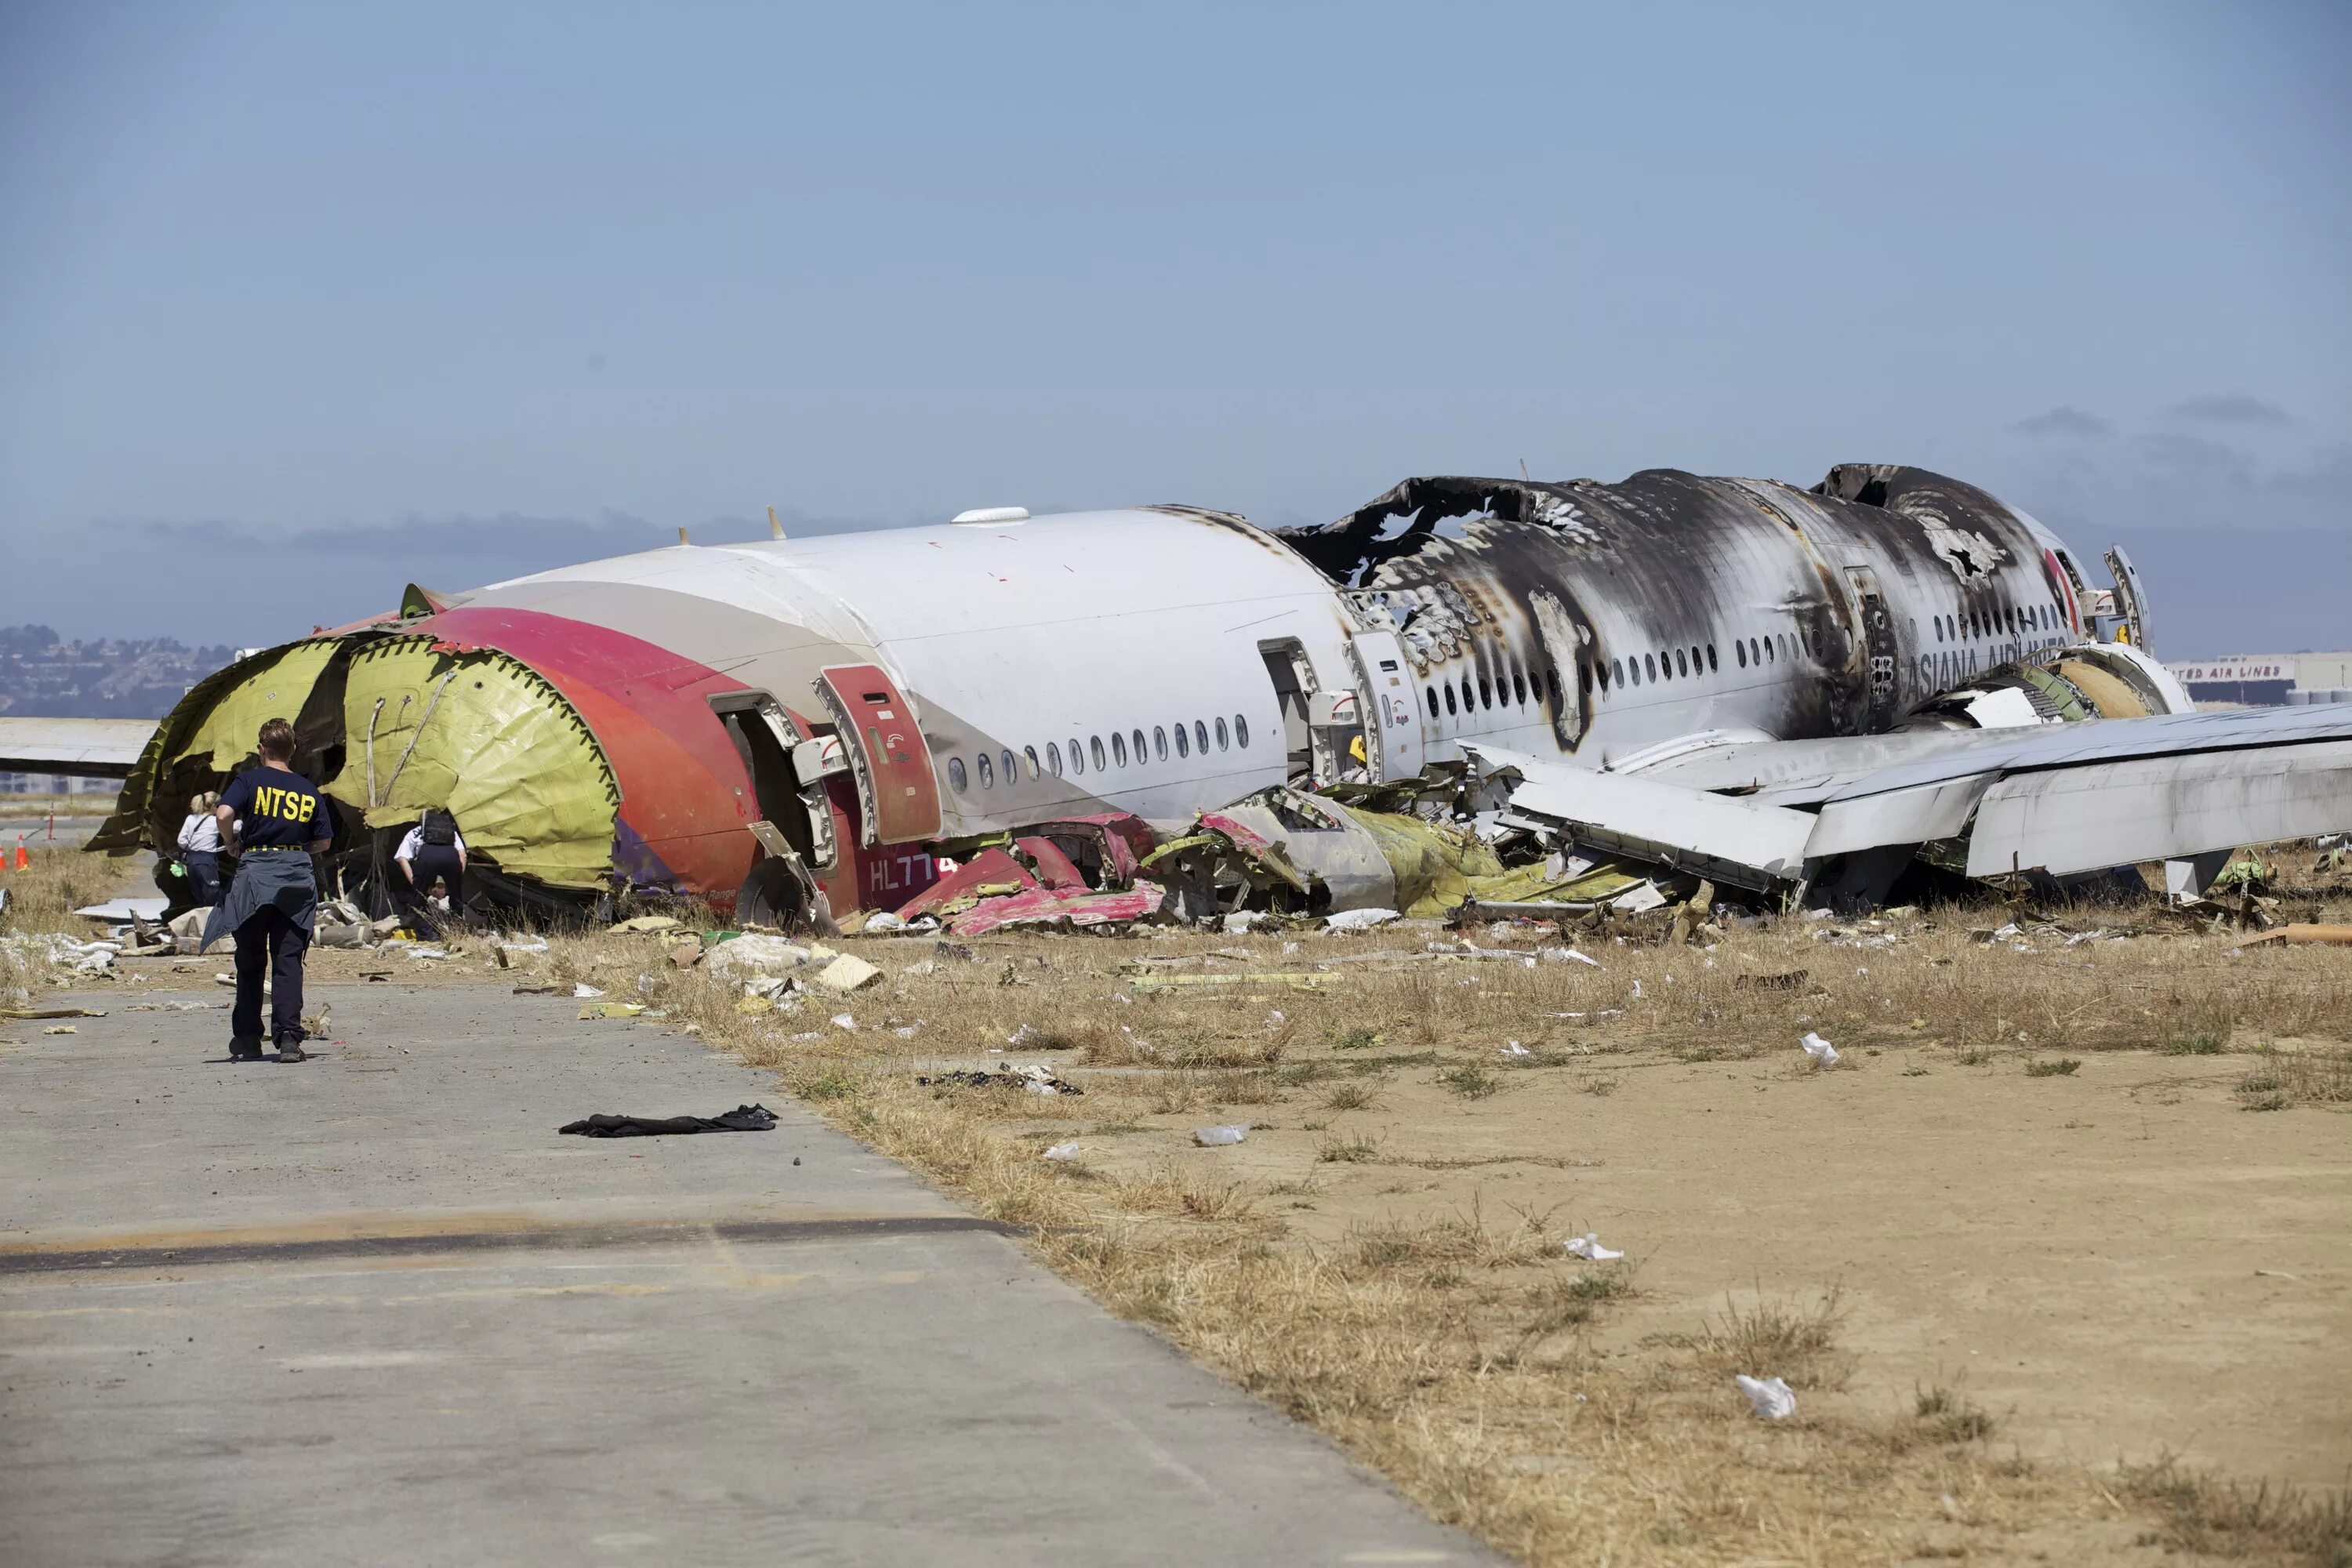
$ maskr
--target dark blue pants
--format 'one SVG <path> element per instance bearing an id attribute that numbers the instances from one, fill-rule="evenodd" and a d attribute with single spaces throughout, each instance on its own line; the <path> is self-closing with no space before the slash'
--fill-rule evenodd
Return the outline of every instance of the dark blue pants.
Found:
<path id="1" fill-rule="evenodd" d="M 220 857 L 216 852 L 187 851 L 184 861 L 192 882 L 196 907 L 211 907 L 219 903 L 223 889 L 220 869 Z"/>
<path id="2" fill-rule="evenodd" d="M 303 963 L 310 934 L 275 906 L 265 906 L 235 931 L 236 1000 L 232 1015 L 232 1035 L 236 1040 L 258 1040 L 262 1036 L 262 994 L 264 970 L 269 973 L 272 991 L 269 1037 L 279 1047 L 302 1041 Z"/>

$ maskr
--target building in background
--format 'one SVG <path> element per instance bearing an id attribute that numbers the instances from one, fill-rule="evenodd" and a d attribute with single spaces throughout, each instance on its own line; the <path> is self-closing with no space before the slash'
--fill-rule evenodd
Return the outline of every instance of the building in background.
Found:
<path id="1" fill-rule="evenodd" d="M 2285 654 L 2225 656 L 2215 659 L 2173 663 L 2168 667 L 2200 705 L 2286 706 L 2352 701 L 2352 652 L 2302 652 Z"/>

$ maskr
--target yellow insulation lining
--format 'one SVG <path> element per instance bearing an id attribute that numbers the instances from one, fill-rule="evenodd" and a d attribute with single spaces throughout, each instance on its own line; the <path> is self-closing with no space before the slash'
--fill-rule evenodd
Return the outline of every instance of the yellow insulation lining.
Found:
<path id="1" fill-rule="evenodd" d="M 1608 868 L 1593 868 L 1575 876 L 1550 878 L 1542 863 L 1506 869 L 1493 848 L 1466 832 L 1407 815 L 1371 812 L 1327 801 L 1320 804 L 1340 812 L 1372 835 L 1396 879 L 1398 911 L 1411 918 L 1444 916 L 1469 896 L 1492 903 L 1562 898 L 1591 899 L 1610 897 L 1640 880 Z"/>
<path id="2" fill-rule="evenodd" d="M 268 718 L 283 718 L 291 725 L 299 716 L 316 681 L 341 646 L 333 639 L 292 643 L 247 674 L 212 705 L 188 738 L 175 748 L 171 761 L 210 755 L 214 771 L 224 773 L 255 750 L 259 728 Z"/>
<path id="3" fill-rule="evenodd" d="M 599 743 L 567 700 L 522 662 L 498 651 L 436 652 L 431 637 L 395 637 L 361 650 L 351 660 L 344 692 L 344 765 L 325 792 L 363 813 L 368 826 L 380 827 L 415 821 L 427 806 L 450 811 L 471 852 L 481 853 L 505 873 L 556 887 L 589 889 L 602 885 L 609 871 L 620 791 Z"/>

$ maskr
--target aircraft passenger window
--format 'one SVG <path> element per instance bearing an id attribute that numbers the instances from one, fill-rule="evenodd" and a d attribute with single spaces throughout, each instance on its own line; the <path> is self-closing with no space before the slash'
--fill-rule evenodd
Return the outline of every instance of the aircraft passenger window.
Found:
<path id="1" fill-rule="evenodd" d="M 1460 684 L 1460 688 L 1463 710 L 1465 713 L 1475 711 L 1475 704 L 1472 684 L 1469 677 L 1465 674 Z"/>
<path id="2" fill-rule="evenodd" d="M 1034 780 L 1041 777 L 1042 770 L 1038 751 L 1033 745 L 1023 748 L 1028 766 L 1029 776 Z"/>
<path id="3" fill-rule="evenodd" d="M 1225 720 L 1222 716 L 1215 721 L 1215 731 L 1218 748 L 1221 752 L 1227 749 L 1228 731 Z"/>
<path id="4" fill-rule="evenodd" d="M 1693 674 L 1703 674 L 1702 650 L 1699 646 L 1694 645 L 1689 651 L 1689 659 Z"/>
<path id="5" fill-rule="evenodd" d="M 1521 671 L 1514 668 L 1512 674 L 1512 681 L 1517 705 L 1522 707 L 1527 706 L 1528 697 L 1527 683 Z"/>
<path id="6" fill-rule="evenodd" d="M 1611 680 L 1621 687 L 1625 681 L 1625 671 L 1623 662 L 1621 658 L 1612 658 L 1611 668 Z"/>
<path id="7" fill-rule="evenodd" d="M 1176 751 L 1179 758 L 1190 756 L 1190 740 L 1186 725 L 1181 721 L 1174 727 L 1174 735 Z"/>
<path id="8" fill-rule="evenodd" d="M 1678 648 L 1674 651 L 1677 675 L 1685 678 L 1690 674 L 1689 664 L 1682 650 Z"/>
<path id="9" fill-rule="evenodd" d="M 1234 729 L 1236 744 L 1245 750 L 1249 744 L 1249 732 L 1245 716 L 1236 714 L 1234 721 Z"/>
<path id="10" fill-rule="evenodd" d="M 1454 714 L 1457 710 L 1454 687 L 1449 683 L 1444 689 L 1444 700 L 1446 711 L 1450 714 Z"/>
<path id="11" fill-rule="evenodd" d="M 1769 637 L 1763 639 L 1763 647 L 1769 662 L 1777 662 L 1778 650 L 1776 637 Z"/>
<path id="12" fill-rule="evenodd" d="M 1734 643 L 1736 663 L 1738 668 L 1745 668 L 1748 662 L 1745 642 L 1736 639 Z"/>
<path id="13" fill-rule="evenodd" d="M 1433 719 L 1437 714 L 1438 707 L 1435 687 L 1432 684 L 1424 687 L 1425 698 L 1428 713 Z"/>
<path id="14" fill-rule="evenodd" d="M 1090 739 L 1089 751 L 1093 765 L 1098 771 L 1103 771 L 1108 765 L 1105 746 L 1101 737 L 1097 735 Z"/>
<path id="15" fill-rule="evenodd" d="M 1204 722 L 1196 720 L 1193 723 L 1193 735 L 1196 748 L 1204 757 L 1208 752 L 1210 744 L 1207 727 Z"/>
<path id="16" fill-rule="evenodd" d="M 983 752 L 977 757 L 977 768 L 980 783 L 983 789 L 993 788 L 993 771 L 990 756 Z"/>
<path id="17" fill-rule="evenodd" d="M 1128 755 L 1126 741 L 1123 735 L 1115 731 L 1111 738 L 1111 749 L 1113 759 L 1117 765 L 1123 767 L 1128 764 Z"/>
<path id="18" fill-rule="evenodd" d="M 1048 769 L 1056 777 L 1063 776 L 1063 766 L 1058 743 L 1048 742 L 1045 751 L 1045 757 Z"/>
<path id="19" fill-rule="evenodd" d="M 1643 658 L 1643 678 L 1647 680 L 1654 682 L 1656 679 L 1656 665 L 1654 656 L 1644 653 Z"/>
<path id="20" fill-rule="evenodd" d="M 1167 760 L 1169 752 L 1168 738 L 1164 727 L 1155 725 L 1153 732 L 1156 754 L 1160 761 Z M 1141 746 L 1140 732 L 1139 731 L 1137 744 L 1139 752 Z"/>
<path id="21" fill-rule="evenodd" d="M 1478 678 L 1478 686 L 1481 706 L 1490 710 L 1493 706 L 1492 685 L 1487 677 L 1482 673 Z"/>
<path id="22" fill-rule="evenodd" d="M 1706 647 L 1707 668 L 1710 673 L 1717 672 L 1719 668 L 1716 647 L 1713 643 L 1708 643 Z"/>
<path id="23" fill-rule="evenodd" d="M 1007 748 L 1000 754 L 1004 781 L 1009 789 L 1020 780 L 1020 763 L 1014 753 Z"/>
<path id="24" fill-rule="evenodd" d="M 948 762 L 948 773 L 951 787 L 959 795 L 967 793 L 969 783 L 968 773 L 963 761 L 959 757 L 950 757 Z"/>
<path id="25" fill-rule="evenodd" d="M 1131 731 L 1132 750 L 1137 765 L 1141 766 L 1149 760 L 1146 738 L 1143 731 L 1139 728 Z M 1164 737 L 1162 754 L 1164 755 Z"/>

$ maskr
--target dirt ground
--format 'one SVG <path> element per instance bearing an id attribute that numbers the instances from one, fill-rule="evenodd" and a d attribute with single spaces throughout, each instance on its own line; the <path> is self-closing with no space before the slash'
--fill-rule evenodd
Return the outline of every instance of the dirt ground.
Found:
<path id="1" fill-rule="evenodd" d="M 2064 910 L 2042 924 L 1990 904 L 1864 922 L 1783 919 L 1740 929 L 1704 952 L 1572 932 L 1580 963 L 1551 929 L 1395 925 L 1366 934 L 1013 936 L 945 948 L 926 937 L 840 941 L 885 972 L 875 988 L 761 1007 L 702 966 L 672 966 L 662 937 L 598 934 L 496 963 L 479 937 L 442 963 L 322 952 L 320 982 L 390 970 L 399 984 L 593 984 L 653 1009 L 643 1020 L 582 1020 L 581 1048 L 609 1049 L 635 1027 L 685 1028 L 763 1066 L 842 1125 L 992 1214 L 1036 1226 L 1040 1253 L 1117 1311 L 1151 1322 L 1208 1363 L 1337 1438 L 1433 1511 L 1532 1563 L 2352 1562 L 2352 950 L 2254 945 L 2134 908 Z M 1042 1068 L 1082 1094 L 919 1081 L 1003 1067 Z M 1771 1424 L 1752 1415 L 1732 1374 L 1786 1377 L 1799 1410 Z M 2320 919 L 2352 916 L 2352 893 L 2325 876 L 2292 890 Z M 1562 1244 L 1591 1231 L 1622 1260 L 1580 1262 Z M 1201 1148 L 1194 1129 L 1245 1121 L 1244 1142 Z M 1810 1029 L 1842 1053 L 1822 1069 L 1798 1045 Z"/>

